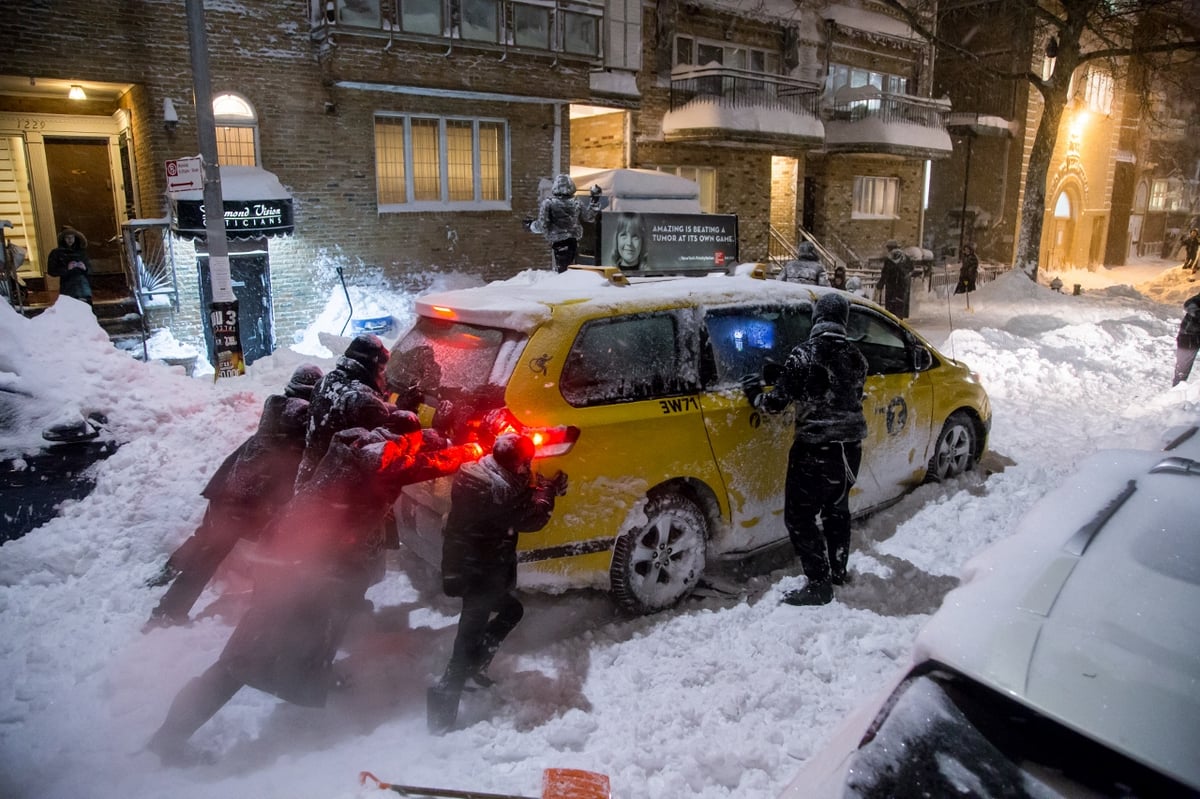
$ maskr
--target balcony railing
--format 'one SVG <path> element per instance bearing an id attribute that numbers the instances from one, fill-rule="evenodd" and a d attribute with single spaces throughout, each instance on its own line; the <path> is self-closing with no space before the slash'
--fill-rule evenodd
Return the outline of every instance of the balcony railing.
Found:
<path id="1" fill-rule="evenodd" d="M 670 95 L 670 110 L 677 111 L 696 101 L 713 102 L 727 108 L 756 108 L 778 110 L 818 117 L 820 104 L 820 87 L 783 76 L 765 74 L 723 67 L 708 67 L 675 72 L 672 77 Z"/>
<path id="2" fill-rule="evenodd" d="M 883 123 L 901 123 L 914 124 L 934 129 L 944 130 L 949 106 L 946 102 L 911 96 L 880 93 L 870 99 L 858 99 L 826 105 L 827 120 L 843 122 L 856 122 L 870 118 Z"/>

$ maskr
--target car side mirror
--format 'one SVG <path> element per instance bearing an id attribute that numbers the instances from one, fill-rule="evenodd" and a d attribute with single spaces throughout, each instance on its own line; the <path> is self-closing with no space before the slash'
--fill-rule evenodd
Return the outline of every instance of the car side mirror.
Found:
<path id="1" fill-rule="evenodd" d="M 929 369 L 933 363 L 933 359 L 932 355 L 928 349 L 919 345 L 914 347 L 913 354 L 913 361 L 914 371 L 920 372 Z"/>

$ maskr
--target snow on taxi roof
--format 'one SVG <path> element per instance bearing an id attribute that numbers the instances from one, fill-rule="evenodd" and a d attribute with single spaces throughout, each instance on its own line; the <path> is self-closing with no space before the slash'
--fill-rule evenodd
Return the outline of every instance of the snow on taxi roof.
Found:
<path id="1" fill-rule="evenodd" d="M 596 309 L 611 307 L 614 311 L 627 307 L 631 300 L 663 306 L 695 304 L 714 305 L 756 299 L 766 301 L 788 296 L 798 299 L 812 299 L 831 289 L 737 275 L 715 274 L 697 276 L 630 278 L 627 286 L 616 285 L 602 275 L 591 271 L 573 269 L 561 274 L 543 270 L 527 270 L 511 278 L 482 286 L 428 294 L 416 301 L 416 310 L 419 315 L 529 332 L 551 317 L 552 307 L 585 303 Z"/>

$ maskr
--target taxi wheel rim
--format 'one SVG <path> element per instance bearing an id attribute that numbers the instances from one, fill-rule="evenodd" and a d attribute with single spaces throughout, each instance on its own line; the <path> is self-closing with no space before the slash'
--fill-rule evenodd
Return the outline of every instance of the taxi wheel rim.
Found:
<path id="1" fill-rule="evenodd" d="M 707 523 L 696 505 L 683 497 L 672 495 L 647 507 L 648 523 L 624 535 L 614 556 L 614 589 L 620 602 L 634 610 L 648 613 L 674 604 L 693 589 L 704 569 Z"/>
<path id="2" fill-rule="evenodd" d="M 951 419 L 939 439 L 936 461 L 936 475 L 940 479 L 956 476 L 966 471 L 970 466 L 973 450 L 973 437 L 965 422 L 959 419 Z"/>

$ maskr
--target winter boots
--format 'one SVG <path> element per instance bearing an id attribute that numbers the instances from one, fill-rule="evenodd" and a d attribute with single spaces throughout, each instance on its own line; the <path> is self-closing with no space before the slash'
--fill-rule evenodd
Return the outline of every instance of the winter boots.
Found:
<path id="1" fill-rule="evenodd" d="M 829 604 L 833 598 L 832 582 L 814 583 L 810 582 L 801 589 L 785 592 L 781 602 L 791 605 L 804 606 Z"/>
<path id="2" fill-rule="evenodd" d="M 439 685 L 427 689 L 427 724 L 429 732 L 434 735 L 441 735 L 452 730 L 456 721 L 461 690 Z"/>

